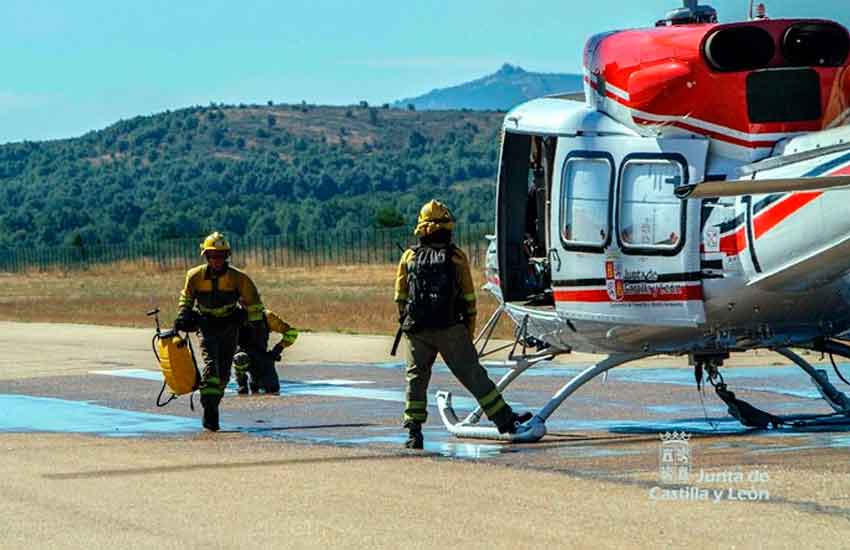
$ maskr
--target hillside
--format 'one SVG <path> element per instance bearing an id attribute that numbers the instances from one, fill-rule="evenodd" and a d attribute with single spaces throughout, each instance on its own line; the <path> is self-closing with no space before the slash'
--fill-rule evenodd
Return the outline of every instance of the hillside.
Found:
<path id="1" fill-rule="evenodd" d="M 202 235 L 216 227 L 235 236 L 253 236 L 414 223 L 419 206 L 434 196 L 450 202 L 461 222 L 492 220 L 498 132 L 503 114 L 482 112 L 419 112 L 381 107 L 320 107 L 303 104 L 196 107 L 123 121 L 75 139 L 42 142 L 26 142 L 0 146 L 0 247 L 41 247 L 67 244 L 110 243 Z"/>
<path id="2" fill-rule="evenodd" d="M 412 105 L 418 110 L 441 110 L 462 109 L 485 110 L 508 110 L 518 104 L 531 99 L 558 93 L 582 91 L 583 76 L 574 74 L 538 73 L 525 71 L 522 68 L 505 63 L 497 72 L 479 79 L 449 88 L 437 89 L 423 95 L 398 101 L 395 105 L 401 107 Z"/>

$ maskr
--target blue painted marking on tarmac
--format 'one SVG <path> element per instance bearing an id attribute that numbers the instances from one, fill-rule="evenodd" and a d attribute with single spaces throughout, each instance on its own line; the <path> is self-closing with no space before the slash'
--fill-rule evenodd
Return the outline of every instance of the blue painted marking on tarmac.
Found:
<path id="1" fill-rule="evenodd" d="M 62 399 L 0 394 L 0 409 L 4 414 L 0 415 L 0 433 L 19 433 L 48 432 L 89 434 L 114 437 L 135 437 L 147 435 L 167 435 L 202 431 L 198 418 L 192 418 L 137 412 L 106 407 L 83 401 L 70 401 Z M 447 441 L 444 433 L 428 430 L 427 435 L 431 440 L 427 441 L 424 450 L 444 456 L 473 459 L 496 456 L 505 450 L 504 446 L 491 444 L 478 444 Z M 295 427 L 292 435 L 256 432 L 254 434 L 274 437 L 280 439 L 293 439 L 345 445 L 390 444 L 400 447 L 405 439 L 404 433 L 395 428 L 396 435 L 386 434 L 350 438 L 318 437 L 298 434 Z M 223 424 L 222 428 L 229 431 L 230 426 Z M 243 430 L 249 433 L 253 430 Z"/>
<path id="2" fill-rule="evenodd" d="M 198 419 L 130 411 L 106 407 L 83 401 L 72 401 L 50 398 L 0 394 L 0 432 L 48 432 L 85 433 L 119 437 L 196 432 L 201 429 Z"/>
<path id="3" fill-rule="evenodd" d="M 595 419 L 580 419 L 574 418 L 562 420 L 551 418 L 547 421 L 547 427 L 552 434 L 557 431 L 574 432 L 599 432 L 629 434 L 647 434 L 680 431 L 698 434 L 735 434 L 744 433 L 751 430 L 741 425 L 737 420 L 730 418 L 710 418 L 708 423 L 704 418 L 680 419 L 668 421 L 660 420 Z"/>
<path id="4" fill-rule="evenodd" d="M 773 393 L 798 398 L 821 400 L 821 396 L 806 373 L 796 366 L 770 366 L 768 367 L 733 367 L 721 370 L 725 380 L 731 389 Z M 609 381 L 616 381 L 663 384 L 682 386 L 695 386 L 693 371 L 686 368 L 626 368 L 610 370 Z"/>
<path id="5" fill-rule="evenodd" d="M 582 365 L 566 367 L 558 366 L 550 362 L 543 362 L 529 369 L 522 374 L 523 377 L 537 377 L 541 376 L 556 377 L 570 377 L 576 375 L 589 365 Z M 332 363 L 323 363 L 321 367 L 340 368 L 371 368 L 391 370 L 402 370 L 406 367 L 403 363 L 393 362 L 379 362 L 362 365 L 358 364 Z M 489 375 L 493 377 L 501 377 L 511 369 L 494 365 L 488 361 L 484 361 L 483 364 Z M 432 369 L 433 373 L 450 374 L 451 372 L 443 362 L 437 361 Z"/>
<path id="6" fill-rule="evenodd" d="M 88 434 L 115 437 L 136 437 L 148 435 L 169 435 L 202 431 L 198 418 L 143 413 L 107 407 L 84 401 L 77 401 L 21 395 L 0 394 L 0 409 L 5 413 L 0 416 L 0 433 L 20 433 L 47 432 Z M 456 442 L 448 441 L 443 430 L 428 430 L 425 450 L 444 456 L 463 458 L 483 458 L 495 456 L 507 449 L 502 445 Z M 400 447 L 405 438 L 405 433 L 393 427 L 394 436 L 385 432 L 378 435 L 347 438 L 331 437 L 317 437 L 298 433 L 297 427 L 289 434 L 249 430 L 239 430 L 250 434 L 283 439 L 305 440 L 313 442 L 349 445 L 390 444 Z M 239 429 L 223 423 L 222 428 L 226 430 Z"/>
<path id="7" fill-rule="evenodd" d="M 644 408 L 648 411 L 667 416 L 672 415 L 695 414 L 701 414 L 703 411 L 711 413 L 724 413 L 728 408 L 724 405 L 706 405 L 704 410 L 701 405 L 687 404 L 689 405 L 649 405 Z"/>
<path id="8" fill-rule="evenodd" d="M 822 399 L 819 393 L 808 377 L 799 367 L 792 365 L 781 366 L 739 366 L 725 368 L 721 371 L 731 389 L 766 392 L 804 399 Z M 609 382 L 627 382 L 661 384 L 691 387 L 695 385 L 693 370 L 687 367 L 638 367 L 626 366 L 609 371 Z M 578 364 L 567 367 L 551 362 L 542 362 L 522 373 L 521 378 L 547 377 L 560 378 L 566 380 L 575 376 L 591 364 Z M 362 367 L 384 369 L 403 369 L 404 364 L 395 362 L 383 362 L 357 366 Z M 495 379 L 505 375 L 510 369 L 493 365 L 487 367 L 488 374 Z M 437 362 L 434 367 L 434 372 L 443 373 L 450 372 L 444 364 Z M 323 367 L 352 368 L 351 364 L 322 365 Z"/>
<path id="9" fill-rule="evenodd" d="M 563 420 L 550 419 L 547 423 L 550 433 L 560 430 L 571 431 L 615 433 L 631 435 L 646 434 L 658 434 L 666 432 L 683 432 L 706 435 L 743 435 L 756 432 L 760 437 L 768 437 L 778 442 L 768 446 L 750 441 L 699 442 L 698 444 L 717 449 L 730 448 L 742 448 L 752 454 L 774 454 L 827 449 L 850 449 L 850 426 L 843 420 L 827 421 L 804 428 L 763 430 L 753 430 L 742 425 L 732 418 L 710 418 L 708 423 L 704 418 L 682 419 L 671 421 L 601 420 L 583 420 L 579 419 Z M 593 456 L 589 454 L 576 454 L 576 456 Z M 788 444 L 779 443 L 783 440 L 788 440 Z"/>
<path id="10" fill-rule="evenodd" d="M 290 380 L 281 379 L 281 395 L 304 395 L 367 399 L 400 403 L 405 403 L 406 396 L 404 391 L 360 387 L 375 383 L 371 381 L 366 381 L 335 379 L 321 379 L 308 381 Z M 158 371 L 139 369 L 116 369 L 110 370 L 91 371 L 92 373 L 112 376 L 162 382 L 162 374 Z M 457 404 L 458 408 L 471 410 L 477 407 L 477 403 L 473 398 L 461 396 L 453 397 L 453 401 Z M 237 390 L 236 383 L 232 381 L 226 387 L 225 394 L 235 394 Z M 433 400 L 429 406 L 435 407 Z"/>
<path id="11" fill-rule="evenodd" d="M 0 415 L 0 433 L 50 432 L 81 433 L 120 437 L 201 432 L 198 418 L 144 413 L 111 408 L 84 401 L 72 401 L 50 398 L 0 394 L 0 408 L 5 414 Z M 713 418 L 708 422 L 701 418 L 668 421 L 549 419 L 549 430 L 590 431 L 627 434 L 651 434 L 669 431 L 684 431 L 696 434 L 732 435 L 751 432 L 731 418 Z M 758 431 L 759 435 L 779 438 L 793 437 L 792 442 L 764 447 L 748 442 L 717 442 L 709 444 L 715 448 L 726 446 L 743 446 L 750 452 L 772 454 L 823 449 L 850 449 L 850 426 L 826 423 L 803 430 L 780 430 Z M 249 434 L 279 439 L 343 445 L 382 445 L 400 446 L 405 438 L 404 432 L 397 428 L 370 428 L 356 437 L 321 436 L 293 427 L 285 432 L 244 429 L 223 424 L 224 429 L 242 431 Z M 519 452 L 524 448 L 503 444 L 467 442 L 453 438 L 439 427 L 426 429 L 425 451 L 449 457 L 472 459 L 487 458 L 510 452 Z M 615 449 L 597 446 L 569 445 L 555 450 L 558 454 L 581 458 L 620 456 L 646 452 L 645 450 Z"/>

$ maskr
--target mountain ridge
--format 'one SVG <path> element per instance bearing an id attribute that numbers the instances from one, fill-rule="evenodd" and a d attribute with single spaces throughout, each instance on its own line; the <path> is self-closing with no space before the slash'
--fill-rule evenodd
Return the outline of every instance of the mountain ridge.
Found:
<path id="1" fill-rule="evenodd" d="M 500 69 L 494 73 L 458 85 L 442 88 L 437 88 L 419 96 L 398 100 L 392 105 L 398 108 L 414 108 L 418 110 L 489 110 L 506 111 L 518 104 L 535 98 L 560 93 L 581 91 L 583 84 L 583 77 L 577 74 L 563 73 L 543 73 L 529 72 L 518 66 L 504 63 Z"/>

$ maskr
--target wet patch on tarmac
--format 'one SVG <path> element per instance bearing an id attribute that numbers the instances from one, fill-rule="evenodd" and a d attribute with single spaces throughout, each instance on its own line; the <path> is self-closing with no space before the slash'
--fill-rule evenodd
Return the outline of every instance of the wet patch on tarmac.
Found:
<path id="1" fill-rule="evenodd" d="M 601 459 L 638 456 L 645 462 L 658 454 L 658 433 L 682 431 L 701 436 L 720 436 L 701 440 L 707 450 L 733 449 L 741 453 L 763 456 L 817 450 L 850 448 L 850 426 L 831 423 L 805 429 L 752 431 L 726 415 L 726 406 L 707 395 L 702 405 L 688 388 L 694 388 L 693 373 L 686 368 L 625 368 L 613 370 L 606 385 L 596 381 L 579 390 L 547 423 L 549 434 L 539 445 L 517 445 L 488 441 L 466 441 L 454 438 L 442 426 L 432 398 L 430 423 L 425 426 L 425 451 L 433 455 L 467 459 L 494 459 L 520 453 L 528 463 L 540 457 L 592 463 Z M 299 442 L 353 446 L 401 447 L 406 435 L 398 420 L 404 400 L 402 366 L 399 362 L 361 365 L 287 365 L 280 396 L 243 397 L 235 395 L 235 384 L 230 383 L 222 408 L 222 429 L 252 436 Z M 28 432 L 49 431 L 117 436 L 154 436 L 201 433 L 199 413 L 187 417 L 188 410 L 168 409 L 176 416 L 127 409 L 151 409 L 150 396 L 158 392 L 161 376 L 157 370 L 114 368 L 94 371 L 97 376 L 96 390 L 107 398 L 92 400 L 92 380 L 65 378 L 52 397 L 30 397 L 36 382 L 21 382 L 13 394 L 0 394 L 0 432 Z M 754 403 L 774 412 L 795 412 L 818 405 L 821 413 L 823 406 L 804 372 L 792 366 L 736 367 L 725 371 L 726 381 L 738 392 L 759 392 L 766 404 Z M 508 392 L 509 401 L 543 405 L 566 380 L 585 368 L 545 365 L 528 370 Z M 431 386 L 431 396 L 436 389 L 452 389 L 458 414 L 464 416 L 476 405 L 457 384 L 445 366 L 437 366 Z M 495 378 L 507 370 L 489 369 Z"/>
<path id="2" fill-rule="evenodd" d="M 184 417 L 161 415 L 106 407 L 83 401 L 76 401 L 20 395 L 8 395 L 0 394 L 0 410 L 5 411 L 0 417 L 0 432 L 48 432 L 85 433 L 116 437 L 127 437 L 147 435 L 165 435 L 198 431 L 197 422 Z"/>
<path id="3" fill-rule="evenodd" d="M 369 388 L 364 386 L 375 384 L 375 381 L 363 380 L 331 379 L 323 379 L 306 381 L 281 379 L 281 395 L 305 395 L 364 399 L 405 403 L 405 394 L 403 390 L 390 390 Z M 92 374 L 97 374 L 127 378 L 155 381 L 162 383 L 162 375 L 156 371 L 141 369 L 118 369 L 102 371 L 92 371 Z M 466 397 L 458 397 L 459 406 L 473 407 L 477 404 L 473 399 Z M 232 379 L 225 389 L 225 394 L 237 394 L 237 386 Z"/>
<path id="4" fill-rule="evenodd" d="M 799 367 L 792 365 L 773 365 L 771 366 L 742 366 L 726 367 L 721 371 L 730 388 L 779 394 L 794 397 L 820 400 L 821 396 L 811 382 L 808 376 Z M 608 381 L 659 384 L 694 387 L 695 383 L 693 370 L 688 367 L 638 367 L 626 366 L 609 370 Z M 592 364 L 578 364 L 566 367 L 550 362 L 542 362 L 521 374 L 521 378 L 534 378 L 538 377 L 570 379 Z M 383 362 L 357 366 L 375 369 L 396 370 L 403 370 L 404 364 L 396 362 Z M 488 365 L 487 370 L 491 377 L 498 379 L 508 372 L 508 368 Z M 449 374 L 449 369 L 439 361 L 434 368 L 434 373 Z M 352 368 L 352 364 L 328 364 L 322 366 L 329 368 Z M 850 368 L 850 364 L 836 363 L 841 370 Z M 826 371 L 832 382 L 836 384 L 836 377 L 832 372 Z"/>

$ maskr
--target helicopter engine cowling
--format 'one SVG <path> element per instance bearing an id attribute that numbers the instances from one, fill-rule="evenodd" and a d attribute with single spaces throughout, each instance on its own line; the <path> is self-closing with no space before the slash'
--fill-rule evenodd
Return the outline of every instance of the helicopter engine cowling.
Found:
<path id="1" fill-rule="evenodd" d="M 730 24 L 693 23 L 607 33 L 594 36 L 587 42 L 584 55 L 585 83 L 588 104 L 646 136 L 672 137 L 692 135 L 707 136 L 712 141 L 712 153 L 740 161 L 752 162 L 769 156 L 775 144 L 783 138 L 803 132 L 819 131 L 842 123 L 850 98 L 847 73 L 850 36 L 844 27 L 832 21 L 811 19 L 764 19 Z"/>

